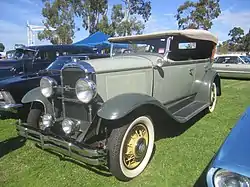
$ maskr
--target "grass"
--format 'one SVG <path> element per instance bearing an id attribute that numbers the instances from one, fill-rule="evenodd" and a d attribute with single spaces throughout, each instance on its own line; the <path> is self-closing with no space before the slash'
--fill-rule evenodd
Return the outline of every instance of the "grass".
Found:
<path id="1" fill-rule="evenodd" d="M 156 142 L 156 151 L 152 160 L 144 172 L 138 177 L 131 181 L 126 183 L 120 182 L 106 172 L 95 171 L 93 168 L 86 168 L 84 164 L 78 164 L 68 161 L 60 160 L 60 157 L 37 148 L 30 140 L 24 144 L 16 135 L 14 124 L 15 120 L 0 120 L 0 186 L 27 187 L 70 186 L 79 186 L 90 187 L 100 186 L 107 187 L 113 186 L 117 187 L 124 186 L 129 186 L 138 187 L 143 186 L 186 187 L 193 186 L 227 135 L 250 103 L 249 90 L 250 92 L 250 81 L 222 80 L 222 95 L 219 99 L 214 113 L 206 115 L 184 131 L 180 135 L 170 138 L 163 138 Z"/>

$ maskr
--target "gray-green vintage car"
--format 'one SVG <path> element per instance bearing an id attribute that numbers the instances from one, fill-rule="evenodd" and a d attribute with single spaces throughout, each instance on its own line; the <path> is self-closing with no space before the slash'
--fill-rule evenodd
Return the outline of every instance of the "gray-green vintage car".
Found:
<path id="1" fill-rule="evenodd" d="M 217 96 L 221 94 L 220 79 L 216 72 L 211 69 L 211 62 L 215 49 L 217 38 L 207 31 L 197 30 L 180 30 L 149 34 L 110 38 L 109 40 L 112 44 L 110 58 L 81 61 L 65 65 L 61 72 L 61 82 L 59 83 L 49 77 L 43 77 L 40 82 L 40 87 L 33 89 L 22 98 L 22 103 L 33 103 L 26 122 L 18 121 L 17 130 L 20 135 L 38 142 L 39 147 L 51 150 L 92 165 L 102 165 L 107 166 L 112 174 L 120 180 L 127 181 L 139 175 L 146 167 L 152 155 L 154 144 L 157 119 L 163 114 L 180 123 L 184 123 L 204 110 L 214 112 Z M 126 49 L 118 50 L 114 47 L 117 42 Z"/>

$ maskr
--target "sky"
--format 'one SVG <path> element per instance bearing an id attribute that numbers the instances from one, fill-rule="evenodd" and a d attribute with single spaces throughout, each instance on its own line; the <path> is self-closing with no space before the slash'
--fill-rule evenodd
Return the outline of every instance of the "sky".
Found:
<path id="1" fill-rule="evenodd" d="M 32 25 L 37 25 L 41 26 L 43 18 L 41 14 L 43 5 L 42 0 L 0 0 L 1 13 L 0 16 L 0 42 L 4 43 L 6 50 L 12 49 L 16 43 L 21 43 L 27 45 L 28 40 L 27 35 L 27 21 Z M 210 31 L 216 35 L 221 42 L 227 39 L 229 30 L 236 26 L 243 28 L 246 33 L 250 28 L 250 0 L 220 0 L 220 5 L 222 12 L 220 16 L 215 20 L 213 21 L 213 25 Z M 185 0 L 151 0 L 151 4 L 152 8 L 151 12 L 152 14 L 148 22 L 146 23 L 144 33 L 148 33 L 178 28 L 176 20 L 174 16 L 176 13 L 179 6 L 185 2 Z M 82 28 L 76 32 L 73 41 L 76 42 L 87 37 L 89 33 L 81 27 L 81 20 L 78 18 L 75 19 L 76 26 Z M 121 0 L 109 0 L 109 9 L 111 9 L 113 4 L 121 3 Z M 36 37 L 35 43 L 36 45 L 49 44 L 49 41 L 39 41 Z"/>

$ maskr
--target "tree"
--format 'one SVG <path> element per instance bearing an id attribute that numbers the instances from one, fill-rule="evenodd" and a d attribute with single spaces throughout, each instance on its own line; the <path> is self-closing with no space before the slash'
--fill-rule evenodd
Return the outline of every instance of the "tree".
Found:
<path id="1" fill-rule="evenodd" d="M 219 4 L 219 0 L 200 0 L 197 2 L 193 2 L 188 0 L 182 5 L 177 9 L 177 13 L 175 16 L 177 20 L 179 29 L 200 29 L 209 30 L 212 26 L 212 21 L 219 16 L 221 12 Z"/>
<path id="2" fill-rule="evenodd" d="M 242 41 L 243 41 L 243 45 L 244 51 L 249 52 L 250 52 L 250 28 L 249 31 L 243 38 Z"/>
<path id="3" fill-rule="evenodd" d="M 114 5 L 112 9 L 112 13 L 111 18 L 112 22 L 112 26 L 118 36 L 122 36 L 134 34 L 141 34 L 145 27 L 144 23 L 148 21 L 148 20 L 151 15 L 151 3 L 150 1 L 140 0 L 123 0 L 124 6 L 121 4 Z M 138 20 L 138 16 L 139 16 L 143 19 L 142 20 Z"/>
<path id="4" fill-rule="evenodd" d="M 3 52 L 5 48 L 4 44 L 2 43 L 0 43 L 0 52 Z"/>
<path id="5" fill-rule="evenodd" d="M 98 25 L 101 21 L 101 24 L 106 24 L 107 20 L 107 16 L 106 15 L 108 8 L 108 1 L 106 0 L 72 0 L 72 4 L 75 11 L 76 16 L 81 17 L 82 19 L 82 24 L 83 28 L 89 31 L 89 34 L 92 34 L 98 31 Z M 99 27 L 103 28 L 100 26 L 99 26 Z"/>
<path id="6" fill-rule="evenodd" d="M 228 36 L 232 37 L 231 38 L 229 41 L 230 46 L 229 49 L 231 51 L 242 51 L 243 49 L 243 41 L 242 41 L 244 34 L 244 30 L 242 28 L 238 27 L 234 27 L 234 28 L 230 30 Z"/>
<path id="7" fill-rule="evenodd" d="M 227 54 L 229 50 L 229 45 L 228 41 L 223 41 L 221 45 L 220 43 L 217 48 L 218 55 L 219 54 Z"/>
<path id="8" fill-rule="evenodd" d="M 51 3 L 50 0 L 43 0 L 44 4 L 44 8 L 42 10 L 42 14 L 44 18 L 43 23 L 45 25 L 46 29 L 38 34 L 39 41 L 40 40 L 45 40 L 43 39 L 49 40 L 53 44 L 71 44 L 74 36 L 75 23 L 74 22 L 74 9 L 73 9 L 71 1 L 67 0 L 55 0 Z M 52 31 L 51 28 L 55 28 L 55 31 Z"/>

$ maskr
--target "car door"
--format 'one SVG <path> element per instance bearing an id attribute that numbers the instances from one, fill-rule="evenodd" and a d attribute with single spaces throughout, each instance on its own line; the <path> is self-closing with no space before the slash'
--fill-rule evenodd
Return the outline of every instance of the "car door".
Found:
<path id="1" fill-rule="evenodd" d="M 172 101 L 188 96 L 192 94 L 192 86 L 194 81 L 196 68 L 196 64 L 192 61 L 180 61 L 176 62 L 165 62 L 163 66 L 154 68 L 154 83 L 153 96 L 164 104 L 166 104 Z"/>

